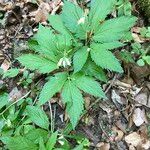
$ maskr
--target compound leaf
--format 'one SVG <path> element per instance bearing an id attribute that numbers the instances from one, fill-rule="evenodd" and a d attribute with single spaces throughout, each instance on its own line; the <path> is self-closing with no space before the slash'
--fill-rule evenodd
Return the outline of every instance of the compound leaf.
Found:
<path id="1" fill-rule="evenodd" d="M 111 42 L 121 39 L 126 33 L 135 23 L 135 21 L 138 19 L 135 17 L 127 16 L 123 16 L 118 18 L 108 20 L 102 23 L 99 27 L 98 31 L 96 31 L 95 35 L 93 37 L 94 41 L 97 41 L 103 43 L 107 42 Z"/>
<path id="2" fill-rule="evenodd" d="M 104 49 L 103 49 L 98 45 L 100 44 L 92 44 L 91 49 L 91 57 L 96 64 L 101 67 L 105 69 L 109 69 L 109 70 L 118 72 L 122 73 L 123 71 L 123 70 L 118 60 L 113 54 L 113 53 L 108 50 Z"/>
<path id="3" fill-rule="evenodd" d="M 84 13 L 83 11 L 79 6 L 67 1 L 65 1 L 63 9 L 61 16 L 63 21 L 68 28 L 71 32 L 75 33 L 78 27 L 78 20 L 82 17 Z"/>
<path id="4" fill-rule="evenodd" d="M 88 53 L 90 52 L 86 51 L 89 49 L 86 47 L 84 47 L 80 49 L 74 54 L 73 60 L 74 68 L 74 72 L 76 72 L 80 71 L 86 62 L 86 61 L 88 57 Z"/>
<path id="5" fill-rule="evenodd" d="M 106 97 L 99 83 L 94 80 L 93 78 L 83 75 L 77 75 L 75 79 L 75 84 L 76 82 L 77 87 L 85 92 L 90 94 L 96 97 L 105 98 L 106 98 Z"/>
<path id="6" fill-rule="evenodd" d="M 60 91 L 64 84 L 67 79 L 67 73 L 58 73 L 56 74 L 55 75 L 55 76 L 50 78 L 49 80 L 44 86 L 40 94 L 39 99 L 39 105 L 41 105 L 50 100 L 54 95 L 55 94 Z"/>
<path id="7" fill-rule="evenodd" d="M 67 108 L 67 112 L 70 118 L 71 123 L 74 129 L 77 124 L 78 120 L 79 120 L 81 115 L 84 108 L 83 107 L 84 101 L 82 95 L 80 91 L 74 84 L 72 81 L 66 81 L 70 83 L 65 84 L 65 86 L 62 92 L 62 95 L 63 101 L 67 103 L 66 110 Z"/>
<path id="8" fill-rule="evenodd" d="M 89 19 L 91 24 L 91 29 L 95 30 L 101 21 L 105 20 L 106 16 L 113 11 L 113 7 L 115 6 L 114 3 L 115 5 L 115 0 L 92 0 L 91 3 L 91 7 L 89 15 Z"/>
<path id="9" fill-rule="evenodd" d="M 85 65 L 83 69 L 86 75 L 93 77 L 94 77 L 99 80 L 102 81 L 106 82 L 107 81 L 107 77 L 106 77 L 105 73 L 102 68 L 96 65 L 93 61 L 89 60 Z"/>
<path id="10" fill-rule="evenodd" d="M 27 68 L 31 70 L 37 70 L 41 73 L 48 73 L 56 69 L 57 69 L 57 64 L 48 59 L 45 58 L 40 56 L 41 55 L 31 54 L 25 54 L 23 55 L 18 58 L 17 58 L 20 63 Z"/>

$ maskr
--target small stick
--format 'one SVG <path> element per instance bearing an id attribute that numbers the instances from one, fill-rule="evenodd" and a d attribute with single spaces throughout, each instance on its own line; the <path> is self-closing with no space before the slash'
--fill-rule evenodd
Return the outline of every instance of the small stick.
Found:
<path id="1" fill-rule="evenodd" d="M 7 107 L 4 111 L 0 113 L 0 115 L 3 115 L 9 108 L 15 104 L 28 96 L 31 92 L 31 89 L 29 92 L 24 95 L 24 96 L 17 100 Z"/>

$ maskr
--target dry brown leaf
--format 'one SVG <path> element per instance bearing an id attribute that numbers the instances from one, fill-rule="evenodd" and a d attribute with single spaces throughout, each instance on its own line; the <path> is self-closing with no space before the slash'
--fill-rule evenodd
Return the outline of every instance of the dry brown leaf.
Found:
<path id="1" fill-rule="evenodd" d="M 132 32 L 139 33 L 141 32 L 139 31 L 143 28 L 139 27 L 133 27 L 132 30 Z"/>
<path id="2" fill-rule="evenodd" d="M 143 105 L 146 105 L 147 104 L 147 100 L 148 98 L 147 93 L 139 93 L 139 94 L 135 96 L 135 101 Z"/>
<path id="3" fill-rule="evenodd" d="M 139 134 L 135 132 L 134 132 L 130 134 L 126 136 L 125 135 L 125 140 L 127 144 L 131 144 L 131 145 L 136 147 L 141 144 L 142 144 L 142 140 Z"/>
<path id="4" fill-rule="evenodd" d="M 142 143 L 142 148 L 145 150 L 149 150 L 150 148 L 150 140 L 148 140 L 144 143 Z"/>
<path id="5" fill-rule="evenodd" d="M 137 127 L 138 125 L 138 127 L 142 125 L 146 120 L 145 110 L 143 109 L 141 110 L 140 108 L 136 108 L 134 111 L 133 116 L 133 122 L 134 122 Z"/>
<path id="6" fill-rule="evenodd" d="M 144 42 L 144 40 L 140 38 L 138 34 L 134 33 L 132 33 L 132 36 L 135 42 L 142 43 Z"/>
<path id="7" fill-rule="evenodd" d="M 90 97 L 85 97 L 85 107 L 87 111 L 90 105 L 90 99 L 91 101 Z"/>
<path id="8" fill-rule="evenodd" d="M 21 90 L 20 92 L 16 86 L 15 88 L 13 88 L 11 92 L 9 94 L 9 100 L 11 101 L 15 101 L 22 97 L 22 95 Z"/>
<path id="9" fill-rule="evenodd" d="M 110 148 L 110 143 L 107 143 L 101 142 L 96 145 L 97 149 L 98 150 L 109 150 Z"/>
<path id="10" fill-rule="evenodd" d="M 46 22 L 47 18 L 48 20 L 48 15 L 50 11 L 50 5 L 47 3 L 43 3 L 45 2 L 41 3 L 36 13 L 35 17 L 35 21 L 38 22 Z"/>
<path id="11" fill-rule="evenodd" d="M 118 134 L 117 135 L 115 138 L 115 141 L 121 141 L 122 137 L 123 139 L 124 133 L 116 127 L 115 126 L 111 129 Z"/>
<path id="12" fill-rule="evenodd" d="M 114 103 L 118 102 L 118 103 L 122 105 L 123 103 L 119 94 L 115 92 L 117 91 L 113 90 L 112 89 L 112 93 L 111 97 Z"/>
<path id="13" fill-rule="evenodd" d="M 2 64 L 1 67 L 4 71 L 5 72 L 9 69 L 10 65 L 10 62 L 9 62 L 5 59 Z"/>

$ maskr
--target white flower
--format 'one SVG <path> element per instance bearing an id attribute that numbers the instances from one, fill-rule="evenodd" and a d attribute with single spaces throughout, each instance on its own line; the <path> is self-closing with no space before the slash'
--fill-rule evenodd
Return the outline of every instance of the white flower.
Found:
<path id="1" fill-rule="evenodd" d="M 69 59 L 65 57 L 64 57 L 60 59 L 57 65 L 58 67 L 63 66 L 64 68 L 68 66 L 71 66 L 71 63 Z"/>
<path id="2" fill-rule="evenodd" d="M 85 22 L 85 17 L 86 16 L 82 17 L 79 19 L 77 23 L 78 25 L 86 23 Z"/>
<path id="3" fill-rule="evenodd" d="M 63 59 L 64 58 L 61 58 L 58 63 L 57 65 L 58 67 L 62 65 Z"/>
<path id="4" fill-rule="evenodd" d="M 87 48 L 88 53 L 91 49 L 89 48 Z"/>

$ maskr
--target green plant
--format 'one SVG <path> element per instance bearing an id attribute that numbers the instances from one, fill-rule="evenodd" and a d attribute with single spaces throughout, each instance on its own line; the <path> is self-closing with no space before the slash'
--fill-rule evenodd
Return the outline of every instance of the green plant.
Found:
<path id="1" fill-rule="evenodd" d="M 41 25 L 39 25 L 38 33 L 29 41 L 29 48 L 35 51 L 29 54 L 25 54 L 17 58 L 22 65 L 31 70 L 38 70 L 39 72 L 44 74 L 47 73 L 49 77 L 49 81 L 45 84 L 40 94 L 38 104 L 39 106 L 45 103 L 51 99 L 56 93 L 61 91 L 62 100 L 65 105 L 66 103 L 66 109 L 71 121 L 73 128 L 75 128 L 84 108 L 84 100 L 82 95 L 82 91 L 90 94 L 94 96 L 106 99 L 106 97 L 100 85 L 96 80 L 106 81 L 106 78 L 104 70 L 108 70 L 118 72 L 122 74 L 123 70 L 117 58 L 113 54 L 111 50 L 125 45 L 122 42 L 126 34 L 129 33 L 130 28 L 135 24 L 136 17 L 130 16 L 123 16 L 116 18 L 110 19 L 106 16 L 114 11 L 116 4 L 116 0 L 93 0 L 89 11 L 86 9 L 84 10 L 80 7 L 70 2 L 65 1 L 61 15 L 53 15 L 49 16 L 49 27 L 45 27 Z"/>
<path id="2" fill-rule="evenodd" d="M 149 51 L 150 51 L 149 47 L 145 48 L 143 48 L 143 46 L 139 43 L 132 43 L 131 46 L 131 50 L 130 52 L 126 50 L 122 50 L 120 53 L 121 58 L 127 63 L 137 63 L 137 65 L 142 66 L 146 65 L 146 64 L 150 65 L 150 58 Z"/>

